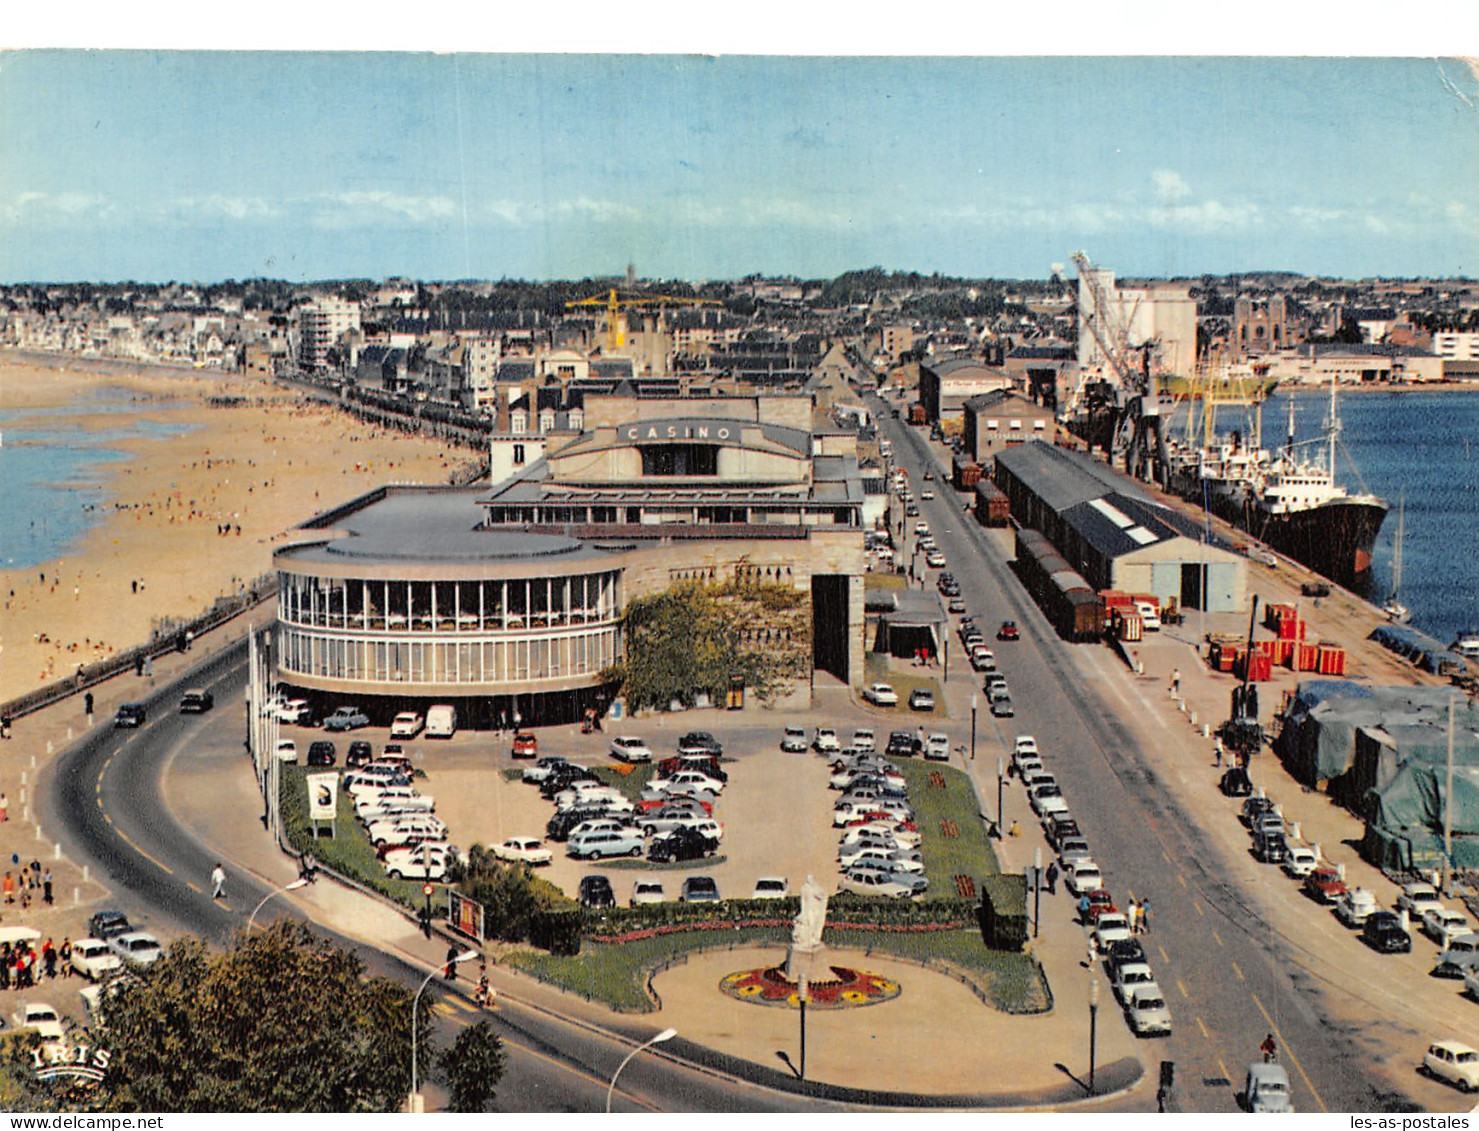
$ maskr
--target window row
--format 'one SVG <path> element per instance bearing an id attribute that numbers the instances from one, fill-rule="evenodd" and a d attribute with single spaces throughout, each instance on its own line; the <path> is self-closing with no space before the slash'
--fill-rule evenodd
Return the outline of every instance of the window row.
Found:
<path id="1" fill-rule="evenodd" d="M 467 581 L 404 581 L 321 578 L 285 573 L 280 575 L 279 616 L 284 623 L 322 627 L 397 632 L 463 632 L 514 631 L 610 622 L 619 614 L 618 572 L 608 571 L 599 574 L 530 579 Z"/>
<path id="2" fill-rule="evenodd" d="M 282 674 L 296 673 L 334 680 L 408 684 L 501 683 L 561 678 L 578 675 L 595 675 L 616 660 L 617 634 L 616 626 L 562 637 L 525 640 L 458 642 L 373 640 L 324 636 L 280 626 L 278 636 L 278 665 Z"/>

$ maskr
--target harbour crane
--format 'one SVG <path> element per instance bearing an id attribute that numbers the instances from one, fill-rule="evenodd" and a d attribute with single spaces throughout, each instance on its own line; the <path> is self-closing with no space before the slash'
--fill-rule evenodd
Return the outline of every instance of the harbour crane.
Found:
<path id="1" fill-rule="evenodd" d="M 566 308 L 587 307 L 604 307 L 606 320 L 606 352 L 610 353 L 625 344 L 623 311 L 653 307 L 660 309 L 667 305 L 687 306 L 692 305 L 706 305 L 723 306 L 718 300 L 661 294 L 652 294 L 624 298 L 620 297 L 617 289 L 613 287 L 604 295 L 597 295 L 564 303 Z"/>

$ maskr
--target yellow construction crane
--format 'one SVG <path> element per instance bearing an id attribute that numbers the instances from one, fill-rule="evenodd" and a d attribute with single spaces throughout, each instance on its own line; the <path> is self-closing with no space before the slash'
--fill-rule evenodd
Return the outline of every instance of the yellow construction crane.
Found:
<path id="1" fill-rule="evenodd" d="M 566 302 L 566 308 L 585 307 L 604 307 L 606 314 L 606 352 L 610 352 L 626 344 L 623 329 L 623 311 L 648 307 L 661 307 L 665 305 L 724 305 L 718 300 L 659 294 L 627 298 L 619 297 L 617 289 L 612 287 L 607 294 Z"/>

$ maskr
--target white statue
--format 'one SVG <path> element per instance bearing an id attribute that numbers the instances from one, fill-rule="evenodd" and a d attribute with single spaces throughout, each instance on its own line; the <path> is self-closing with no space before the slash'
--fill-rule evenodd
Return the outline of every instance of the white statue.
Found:
<path id="1" fill-rule="evenodd" d="M 812 950 L 820 946 L 825 922 L 828 897 L 824 889 L 817 883 L 810 873 L 800 891 L 800 909 L 793 923 L 792 948 Z"/>

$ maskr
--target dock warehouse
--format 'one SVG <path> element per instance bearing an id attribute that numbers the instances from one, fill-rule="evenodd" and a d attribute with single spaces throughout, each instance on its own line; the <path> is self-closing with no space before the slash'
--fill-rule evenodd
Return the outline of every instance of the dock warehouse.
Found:
<path id="1" fill-rule="evenodd" d="M 1002 449 L 996 456 L 995 483 L 1009 497 L 1012 515 L 1023 525 L 1039 530 L 1095 590 L 1113 589 L 1154 595 L 1163 602 L 1174 599 L 1183 607 L 1215 612 L 1238 611 L 1246 607 L 1247 563 L 1243 557 L 1202 541 L 1198 524 L 1180 512 L 1149 497 L 1134 481 L 1085 455 L 1035 441 Z"/>

